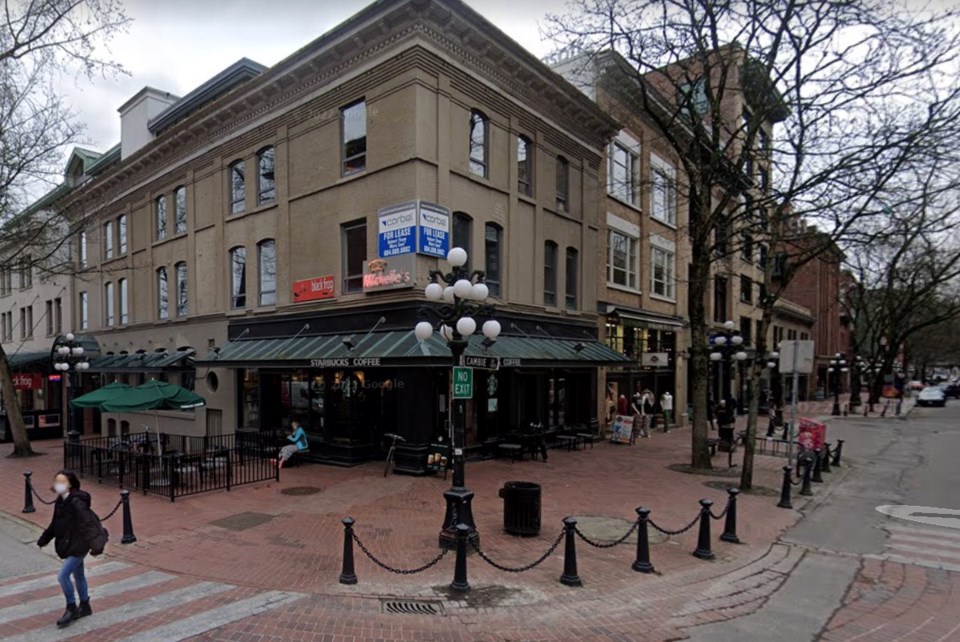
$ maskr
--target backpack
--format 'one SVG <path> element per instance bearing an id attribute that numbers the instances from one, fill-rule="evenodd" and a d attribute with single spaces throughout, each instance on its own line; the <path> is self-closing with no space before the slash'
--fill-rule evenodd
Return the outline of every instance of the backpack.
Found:
<path id="1" fill-rule="evenodd" d="M 99 516 L 92 509 L 88 509 L 93 517 L 98 528 L 98 534 L 88 542 L 91 550 L 91 555 L 97 556 L 103 553 L 106 545 L 109 541 L 109 532 L 103 525 Z"/>

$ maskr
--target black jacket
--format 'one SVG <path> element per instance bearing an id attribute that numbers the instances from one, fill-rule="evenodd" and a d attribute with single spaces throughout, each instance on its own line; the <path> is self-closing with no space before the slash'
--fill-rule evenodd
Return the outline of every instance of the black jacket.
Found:
<path id="1" fill-rule="evenodd" d="M 97 520 L 91 509 L 91 496 L 86 492 L 79 489 L 70 492 L 66 498 L 57 497 L 54 507 L 54 514 L 50 524 L 44 531 L 37 542 L 40 547 L 44 546 L 55 538 L 55 551 L 61 559 L 73 556 L 83 556 L 90 552 L 90 542 L 99 536 L 100 532 Z"/>

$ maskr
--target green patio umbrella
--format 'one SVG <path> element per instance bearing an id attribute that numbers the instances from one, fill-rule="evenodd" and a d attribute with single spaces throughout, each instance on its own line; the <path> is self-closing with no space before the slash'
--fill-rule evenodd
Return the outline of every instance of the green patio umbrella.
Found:
<path id="1" fill-rule="evenodd" d="M 102 409 L 103 404 L 123 397 L 126 391 L 130 389 L 129 385 L 116 381 L 107 385 L 78 397 L 70 401 L 71 406 L 79 408 L 91 408 Z"/>
<path id="2" fill-rule="evenodd" d="M 199 407 L 205 405 L 205 400 L 200 396 L 178 385 L 160 381 L 152 380 L 144 384 L 124 390 L 120 390 L 109 400 L 102 403 L 101 410 L 108 412 L 137 412 L 148 410 L 168 409 L 173 410 L 184 410 Z"/>

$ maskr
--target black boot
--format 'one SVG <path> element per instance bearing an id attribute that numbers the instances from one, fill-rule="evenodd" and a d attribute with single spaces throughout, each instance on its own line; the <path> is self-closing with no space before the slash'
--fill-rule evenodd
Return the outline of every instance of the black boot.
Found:
<path id="1" fill-rule="evenodd" d="M 83 617 L 92 615 L 92 610 L 90 606 L 89 600 L 83 601 L 81 600 L 79 603 L 77 613 L 75 619 L 78 619 Z"/>
<path id="2" fill-rule="evenodd" d="M 78 616 L 78 610 L 76 605 L 72 604 L 68 604 L 64 613 L 57 622 L 58 628 L 63 628 L 69 626 Z"/>

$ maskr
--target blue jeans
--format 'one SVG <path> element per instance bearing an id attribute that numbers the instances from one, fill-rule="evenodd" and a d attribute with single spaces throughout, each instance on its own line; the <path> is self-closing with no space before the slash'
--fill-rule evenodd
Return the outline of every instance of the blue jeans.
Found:
<path id="1" fill-rule="evenodd" d="M 57 578 L 65 598 L 68 605 L 76 605 L 74 585 L 75 580 L 76 587 L 76 591 L 79 595 L 79 599 L 84 602 L 89 600 L 88 587 L 84 572 L 84 556 L 73 556 L 65 558 Z M 74 581 L 70 580 L 72 575 Z"/>

